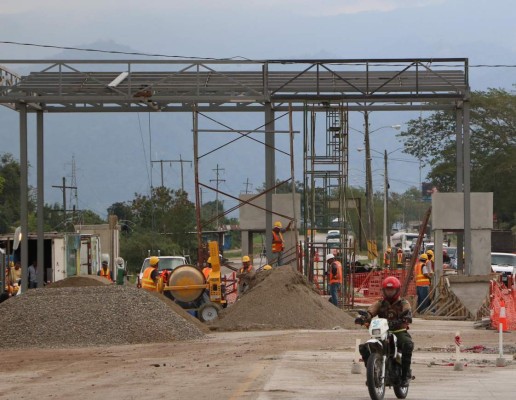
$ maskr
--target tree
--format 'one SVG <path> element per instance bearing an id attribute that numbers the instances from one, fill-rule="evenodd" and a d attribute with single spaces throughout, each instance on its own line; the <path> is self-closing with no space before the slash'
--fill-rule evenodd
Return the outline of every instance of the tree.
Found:
<path id="1" fill-rule="evenodd" d="M 516 96 L 501 89 L 490 89 L 486 91 L 473 92 L 471 98 L 471 113 L 470 120 L 471 142 L 471 190 L 481 192 L 494 192 L 494 211 L 503 228 L 516 225 L 516 204 L 511 188 L 516 179 Z M 439 190 L 445 192 L 455 191 L 456 185 L 455 115 L 451 112 L 439 111 L 428 117 L 409 121 L 407 130 L 397 135 L 405 139 L 405 152 L 412 155 L 432 166 L 428 177 Z"/>

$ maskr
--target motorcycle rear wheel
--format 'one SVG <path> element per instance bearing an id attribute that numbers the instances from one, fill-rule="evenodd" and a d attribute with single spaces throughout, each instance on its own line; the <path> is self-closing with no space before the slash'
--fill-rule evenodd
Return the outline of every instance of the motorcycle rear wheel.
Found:
<path id="1" fill-rule="evenodd" d="M 385 393 L 385 381 L 381 379 L 383 361 L 381 355 L 377 353 L 372 353 L 369 357 L 367 363 L 367 385 L 369 393 L 371 400 L 383 400 Z"/>

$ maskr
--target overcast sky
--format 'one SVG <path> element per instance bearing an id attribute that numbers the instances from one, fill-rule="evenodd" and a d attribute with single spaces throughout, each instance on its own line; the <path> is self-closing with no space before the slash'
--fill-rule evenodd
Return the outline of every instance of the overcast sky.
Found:
<path id="1" fill-rule="evenodd" d="M 173 56 L 226 58 L 241 57 L 253 59 L 290 58 L 375 58 L 418 57 L 468 57 L 472 66 L 470 83 L 473 90 L 501 87 L 511 90 L 516 82 L 516 68 L 476 67 L 481 64 L 516 65 L 516 5 L 514 0 L 273 0 L 156 0 L 149 2 L 132 0 L 118 1 L 96 0 L 2 0 L 0 7 L 0 60 L 24 58 L 52 58 L 63 54 L 61 49 L 9 44 L 5 42 L 132 51 Z M 178 127 L 188 132 L 191 116 L 152 116 L 149 124 L 148 115 L 110 116 L 90 116 L 76 116 L 73 124 L 62 124 L 58 117 L 46 117 L 46 132 L 49 142 L 63 149 L 61 157 L 53 157 L 46 162 L 46 202 L 61 202 L 61 194 L 49 186 L 59 184 L 63 169 L 70 168 L 72 153 L 76 159 L 78 170 L 77 178 L 83 206 L 104 215 L 106 207 L 114 202 L 130 200 L 135 192 L 144 193 L 148 185 L 149 144 L 147 126 L 152 126 L 155 153 L 152 157 L 157 159 L 192 158 L 191 139 L 171 149 L 169 132 Z M 1 109 L 0 114 L 0 152 L 11 152 L 18 158 L 17 116 L 12 111 Z M 396 164 L 393 159 L 391 189 L 401 192 L 419 183 L 419 170 L 412 163 Z M 224 189 L 238 195 L 249 174 L 230 174 L 235 169 L 227 155 L 210 160 L 207 168 L 226 167 Z M 418 115 L 386 113 L 371 117 L 372 128 L 404 123 Z M 394 130 L 385 129 L 384 134 L 373 140 L 373 147 L 379 151 L 393 151 L 402 145 L 396 139 Z M 80 136 L 88 134 L 88 129 L 100 139 L 94 142 L 100 159 L 76 149 Z M 350 182 L 358 184 L 365 179 L 358 170 L 363 169 L 363 153 L 354 152 L 351 156 Z M 109 162 L 115 163 L 113 175 L 118 179 L 98 185 L 98 166 Z M 104 138 L 106 132 L 124 131 L 126 144 Z M 65 52 L 69 58 L 98 57 L 85 52 Z M 135 170 L 129 177 L 123 174 L 127 169 L 127 153 Z M 169 171 L 177 189 L 179 168 Z M 66 130 L 68 137 L 52 137 L 52 132 Z M 253 176 L 254 187 L 262 185 L 263 179 L 259 176 Z M 359 147 L 362 139 L 356 136 L 349 147 Z M 373 169 L 382 169 L 382 161 L 373 159 Z M 361 130 L 360 119 L 353 116 L 352 125 Z M 259 118 L 244 128 L 255 128 L 262 122 Z M 153 169 L 153 180 L 159 180 L 159 170 Z M 382 177 L 376 174 L 375 187 L 381 184 Z M 187 170 L 186 180 L 192 181 L 192 172 Z M 303 154 L 297 154 L 298 166 Z M 302 180 L 302 168 L 296 178 Z"/>

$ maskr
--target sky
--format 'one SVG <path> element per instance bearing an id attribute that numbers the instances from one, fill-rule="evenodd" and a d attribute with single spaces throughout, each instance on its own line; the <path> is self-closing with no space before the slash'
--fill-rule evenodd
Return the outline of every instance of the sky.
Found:
<path id="1" fill-rule="evenodd" d="M 244 58 L 255 59 L 328 58 L 466 57 L 470 58 L 470 84 L 473 90 L 501 87 L 512 91 L 516 82 L 515 68 L 480 67 L 480 65 L 516 65 L 516 6 L 513 0 L 280 0 L 188 0 L 156 0 L 150 3 L 139 1 L 69 0 L 2 0 L 0 11 L 0 60 L 54 58 L 100 58 L 106 55 L 60 49 L 66 47 L 125 51 L 185 57 Z M 59 185 L 64 175 L 70 183 L 74 159 L 79 208 L 88 208 L 105 217 L 107 207 L 113 203 L 131 200 L 135 193 L 147 193 L 151 182 L 155 186 L 161 182 L 161 169 L 149 160 L 192 160 L 191 115 L 182 114 L 164 115 L 142 113 L 127 115 L 49 115 L 45 117 L 45 203 L 61 203 L 62 193 L 51 185 Z M 424 180 L 426 166 L 420 170 L 418 161 L 401 153 L 397 132 L 388 126 L 399 124 L 404 127 L 408 120 L 419 117 L 418 113 L 393 113 L 372 113 L 371 122 L 373 154 L 374 187 L 381 191 L 383 160 L 379 152 L 390 151 L 389 172 L 391 191 L 402 192 Z M 244 190 L 248 178 L 255 189 L 263 184 L 263 150 L 247 143 L 204 157 L 202 164 L 204 182 L 216 179 L 215 170 L 219 165 L 221 189 L 235 195 Z M 19 157 L 18 118 L 15 112 L 1 108 L 0 113 L 0 153 L 10 152 Z M 364 152 L 352 151 L 350 155 L 350 184 L 364 187 Z M 263 124 L 263 117 L 255 115 L 235 118 L 222 114 L 220 121 L 236 128 L 253 129 Z M 350 150 L 363 147 L 362 122 L 360 115 L 351 115 Z M 163 179 L 166 186 L 179 189 L 181 178 L 179 163 L 164 165 Z M 202 137 L 202 151 L 209 151 L 224 142 L 226 137 Z M 185 185 L 193 200 L 193 167 L 184 163 Z M 302 180 L 302 152 L 296 152 L 296 180 Z M 29 137 L 29 158 L 32 165 L 36 165 L 34 140 Z M 282 171 L 288 168 L 288 161 L 278 156 L 279 178 L 285 177 Z M 278 145 L 288 149 L 288 142 L 284 137 L 278 139 Z M 28 72 L 15 65 L 9 68 L 24 75 Z M 206 192 L 203 201 L 214 200 L 215 194 Z M 301 148 L 302 135 L 296 135 L 296 149 Z M 207 120 L 202 122 L 206 128 L 215 126 Z M 35 170 L 31 168 L 30 179 L 35 182 Z M 30 46 L 21 43 L 54 46 L 50 47 Z M 227 198 L 226 208 L 234 203 Z M 303 130 L 299 123 L 294 129 Z"/>

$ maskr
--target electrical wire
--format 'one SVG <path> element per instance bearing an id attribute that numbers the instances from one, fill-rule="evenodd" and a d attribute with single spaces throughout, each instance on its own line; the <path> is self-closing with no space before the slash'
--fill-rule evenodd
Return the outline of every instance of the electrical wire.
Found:
<path id="1" fill-rule="evenodd" d="M 0 44 L 46 48 L 62 50 L 67 50 L 113 54 L 132 55 L 150 57 L 159 57 L 168 58 L 187 59 L 220 61 L 241 59 L 247 61 L 259 61 L 240 56 L 236 56 L 225 58 L 174 55 L 155 53 L 133 52 L 110 50 L 104 50 L 89 48 L 82 48 L 70 46 L 49 45 L 45 44 L 31 43 L 12 41 L 0 41 Z M 516 64 L 470 64 L 467 68 L 516 68 Z M 462 67 L 462 64 L 457 64 L 453 65 L 447 64 L 433 64 L 430 62 L 427 66 L 438 67 Z M 402 64 L 368 63 L 369 66 L 395 66 L 406 67 L 406 64 Z M 270 60 L 268 61 L 284 62 L 288 61 L 292 62 L 296 62 L 296 60 Z M 359 66 L 364 64 L 362 63 L 346 63 L 346 65 L 352 65 Z M 340 64 L 336 62 L 332 64 Z"/>

